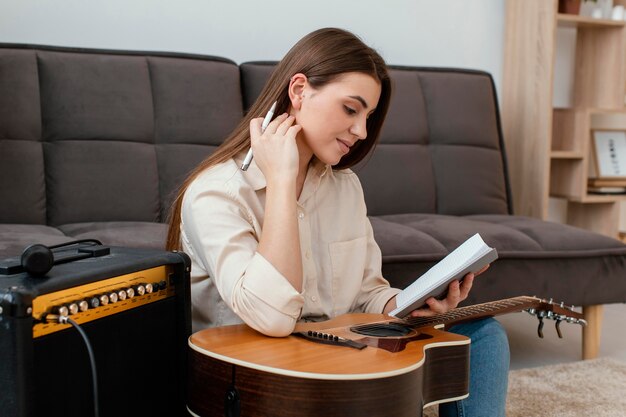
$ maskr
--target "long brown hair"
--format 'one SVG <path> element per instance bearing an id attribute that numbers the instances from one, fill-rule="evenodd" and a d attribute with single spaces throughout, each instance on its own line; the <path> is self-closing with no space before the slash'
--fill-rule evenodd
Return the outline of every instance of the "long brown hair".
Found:
<path id="1" fill-rule="evenodd" d="M 335 28 L 323 28 L 308 34 L 295 44 L 278 64 L 255 102 L 234 130 L 217 149 L 194 169 L 182 184 L 174 201 L 169 216 L 169 227 L 166 245 L 167 250 L 180 250 L 180 227 L 183 196 L 191 182 L 202 172 L 212 166 L 226 161 L 250 147 L 249 126 L 251 119 L 264 114 L 274 101 L 277 101 L 275 114 L 281 114 L 288 111 L 290 103 L 288 92 L 290 78 L 297 73 L 303 73 L 312 87 L 318 89 L 334 80 L 343 73 L 356 72 L 371 75 L 381 83 L 381 95 L 376 109 L 367 120 L 367 139 L 358 141 L 333 169 L 345 169 L 357 164 L 375 147 L 389 104 L 391 93 L 391 85 L 385 62 L 379 54 L 350 32 Z"/>

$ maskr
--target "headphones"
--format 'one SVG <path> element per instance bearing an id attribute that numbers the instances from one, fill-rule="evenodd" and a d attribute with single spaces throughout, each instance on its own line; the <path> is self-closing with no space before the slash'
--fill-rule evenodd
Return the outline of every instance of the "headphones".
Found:
<path id="1" fill-rule="evenodd" d="M 110 253 L 109 248 L 103 248 L 101 242 L 95 239 L 83 239 L 50 246 L 46 246 L 42 244 L 34 244 L 27 247 L 23 250 L 20 259 L 21 266 L 24 271 L 35 277 L 41 277 L 51 270 L 54 265 L 94 256 L 99 256 Z M 71 256 L 67 256 L 60 259 L 55 259 L 53 249 L 82 244 L 83 243 L 92 243 L 86 248 L 79 248 L 77 254 Z M 101 251 L 94 250 L 96 245 L 100 246 Z"/>

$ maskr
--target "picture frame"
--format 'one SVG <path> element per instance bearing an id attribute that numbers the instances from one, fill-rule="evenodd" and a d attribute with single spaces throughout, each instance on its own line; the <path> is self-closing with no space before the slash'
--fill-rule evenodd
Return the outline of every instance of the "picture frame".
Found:
<path id="1" fill-rule="evenodd" d="M 608 179 L 621 179 L 626 180 L 626 130 L 614 130 L 605 129 L 601 130 L 592 130 L 592 144 L 591 148 L 593 156 L 592 160 L 593 164 L 589 173 L 591 178 Z"/>

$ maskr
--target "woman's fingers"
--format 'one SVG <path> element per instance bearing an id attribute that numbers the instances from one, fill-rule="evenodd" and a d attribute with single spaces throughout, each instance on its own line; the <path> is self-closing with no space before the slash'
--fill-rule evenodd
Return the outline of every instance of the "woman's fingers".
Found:
<path id="1" fill-rule="evenodd" d="M 302 128 L 300 125 L 293 125 L 289 127 L 285 135 L 291 137 L 295 138 L 297 134 Z"/>
<path id="2" fill-rule="evenodd" d="M 255 118 L 250 121 L 250 131 L 251 139 L 255 139 L 261 136 L 262 132 L 261 130 L 262 122 L 263 118 Z"/>
<path id="3" fill-rule="evenodd" d="M 414 310 L 410 313 L 411 318 L 412 317 L 428 317 L 433 316 L 440 313 L 438 313 L 434 311 L 429 306 L 427 307 L 422 308 Z M 427 299 L 427 303 L 428 305 L 428 301 Z"/>
<path id="4" fill-rule="evenodd" d="M 288 117 L 288 113 L 283 113 L 270 122 L 266 129 L 264 133 L 267 133 L 272 134 L 276 133 L 279 127 Z"/>
<path id="5" fill-rule="evenodd" d="M 448 292 L 446 298 L 447 301 L 449 301 L 449 304 L 455 303 L 459 303 L 461 294 L 460 285 L 459 281 L 455 280 L 455 281 L 451 282 L 448 287 Z"/>
<path id="6" fill-rule="evenodd" d="M 423 308 L 415 310 L 409 314 L 413 317 L 427 317 L 445 313 L 457 307 L 459 303 L 467 298 L 472 287 L 475 276 L 473 273 L 468 273 L 464 278 L 462 283 L 455 281 L 449 284 L 448 291 L 446 298 L 442 300 L 438 300 L 433 297 L 426 300 L 427 308 Z"/>
<path id="7" fill-rule="evenodd" d="M 275 132 L 278 135 L 284 136 L 295 121 L 295 117 L 290 115 L 289 116 L 285 118 L 285 120 L 280 123 L 277 128 Z"/>
<path id="8" fill-rule="evenodd" d="M 458 301 L 462 301 L 466 299 L 473 285 L 473 283 L 475 275 L 471 273 L 466 275 L 463 281 L 460 286 L 460 300 Z"/>
<path id="9" fill-rule="evenodd" d="M 277 117 L 271 122 L 269 123 L 264 132 L 262 132 L 262 124 L 263 118 L 258 118 L 252 119 L 250 123 L 250 127 L 251 137 L 259 137 L 263 134 L 276 134 L 282 136 L 284 136 L 293 124 L 295 120 L 295 117 L 287 114 L 288 113 L 283 113 Z"/>
<path id="10" fill-rule="evenodd" d="M 474 274 L 476 276 L 481 274 L 487 270 L 490 266 L 490 264 L 488 264 L 480 270 Z"/>
<path id="11" fill-rule="evenodd" d="M 441 314 L 446 312 L 450 309 L 448 305 L 448 301 L 447 298 L 443 300 L 438 300 L 434 298 L 430 297 L 426 302 L 430 309 L 432 311 L 437 314 Z"/>

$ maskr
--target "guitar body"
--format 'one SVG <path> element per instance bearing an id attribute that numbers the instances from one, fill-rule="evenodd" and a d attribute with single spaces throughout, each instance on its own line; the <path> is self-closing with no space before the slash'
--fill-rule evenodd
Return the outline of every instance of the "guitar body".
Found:
<path id="1" fill-rule="evenodd" d="M 298 324 L 296 332 L 316 331 L 368 345 L 363 349 L 314 342 L 294 335 L 283 338 L 266 337 L 245 325 L 238 325 L 207 329 L 196 333 L 190 337 L 188 408 L 192 414 L 202 416 L 242 416 L 303 417 L 312 416 L 344 417 L 350 415 L 378 417 L 421 416 L 424 406 L 467 397 L 469 381 L 469 338 L 438 330 L 431 326 L 413 329 L 407 335 L 386 337 L 365 336 L 351 331 L 352 326 L 363 324 L 390 323 L 389 317 L 376 314 L 348 314 L 326 322 Z"/>
<path id="2" fill-rule="evenodd" d="M 469 386 L 469 338 L 435 329 L 440 326 L 525 310 L 539 319 L 538 333 L 541 338 L 544 319 L 554 320 L 559 334 L 561 322 L 586 325 L 583 315 L 559 304 L 533 297 L 521 296 L 513 298 L 459 308 L 430 317 L 413 317 L 400 321 L 381 314 L 347 314 L 325 322 L 297 324 L 294 334 L 284 338 L 269 338 L 244 325 L 238 325 L 207 329 L 193 334 L 189 340 L 188 410 L 194 415 L 206 417 L 344 417 L 348 416 L 389 417 L 421 416 L 424 407 L 467 397 Z"/>

